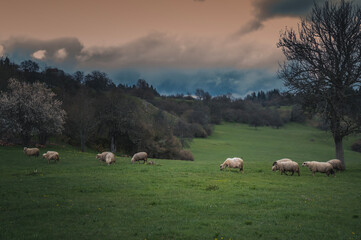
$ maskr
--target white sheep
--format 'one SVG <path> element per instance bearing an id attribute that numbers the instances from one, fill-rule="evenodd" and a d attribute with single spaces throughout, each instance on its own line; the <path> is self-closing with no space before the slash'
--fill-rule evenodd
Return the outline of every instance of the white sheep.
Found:
<path id="1" fill-rule="evenodd" d="M 274 164 L 271 166 L 275 166 L 278 162 L 287 162 L 292 161 L 292 160 L 288 158 L 285 158 L 278 160 L 272 163 Z"/>
<path id="2" fill-rule="evenodd" d="M 138 161 L 138 165 L 140 162 L 140 160 L 143 160 L 143 163 L 147 162 L 147 158 L 148 156 L 146 152 L 139 152 L 135 154 L 134 154 L 131 160 L 132 165 L 135 161 Z"/>
<path id="3" fill-rule="evenodd" d="M 24 147 L 24 152 L 27 156 L 31 157 L 29 156 L 33 156 L 38 157 L 40 152 L 38 148 L 30 148 Z"/>
<path id="4" fill-rule="evenodd" d="M 109 165 L 116 162 L 115 157 L 115 155 L 111 152 L 102 152 L 101 154 L 97 154 L 96 157 L 97 160 L 98 158 L 101 162 L 105 162 Z"/>
<path id="5" fill-rule="evenodd" d="M 333 167 L 333 169 L 338 170 L 343 170 L 342 162 L 338 159 L 333 159 L 326 162 L 330 163 Z"/>
<path id="6" fill-rule="evenodd" d="M 229 172 L 231 168 L 239 168 L 242 173 L 244 173 L 243 164 L 243 159 L 236 157 L 232 158 L 227 158 L 224 162 L 224 163 L 220 165 L 220 170 L 222 170 L 228 166 Z"/>
<path id="7" fill-rule="evenodd" d="M 280 170 L 282 176 L 283 172 L 284 173 L 287 175 L 286 171 L 291 172 L 292 172 L 291 176 L 295 174 L 293 173 L 296 172 L 298 173 L 298 176 L 300 176 L 300 172 L 298 163 L 293 161 L 279 161 L 281 162 L 276 162 L 276 163 L 272 168 L 273 171 Z"/>
<path id="8" fill-rule="evenodd" d="M 55 161 L 60 161 L 59 153 L 54 151 L 48 151 L 48 152 L 43 154 L 43 158 L 46 158 L 48 161 L 48 165 L 50 162 L 50 160 L 54 160 L 55 164 L 57 162 Z"/>
<path id="9" fill-rule="evenodd" d="M 335 177 L 335 173 L 331 164 L 327 162 L 308 161 L 307 161 L 303 163 L 302 166 L 305 166 L 309 168 L 312 173 L 313 177 L 314 176 L 316 171 L 317 172 L 326 173 L 328 177 L 330 175 L 328 174 L 333 174 Z"/>

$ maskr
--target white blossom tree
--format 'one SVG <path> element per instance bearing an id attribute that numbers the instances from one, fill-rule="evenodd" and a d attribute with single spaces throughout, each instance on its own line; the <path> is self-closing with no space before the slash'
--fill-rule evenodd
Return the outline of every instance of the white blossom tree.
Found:
<path id="1" fill-rule="evenodd" d="M 28 145 L 33 136 L 46 135 L 53 135 L 60 134 L 64 128 L 66 113 L 61 107 L 62 102 L 56 99 L 55 98 L 55 94 L 42 83 L 37 82 L 32 84 L 21 82 L 15 79 L 9 79 L 9 91 L 0 93 L 0 132 L 20 137 L 24 145 Z"/>

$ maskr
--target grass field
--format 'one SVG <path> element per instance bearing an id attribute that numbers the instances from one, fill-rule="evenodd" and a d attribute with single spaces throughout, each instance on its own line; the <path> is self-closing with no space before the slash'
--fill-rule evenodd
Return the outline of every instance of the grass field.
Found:
<path id="1" fill-rule="evenodd" d="M 60 152 L 61 162 L 56 164 L 48 164 L 46 160 L 39 158 L 27 158 L 20 147 L 0 147 L 0 239 L 154 239 L 354 239 L 361 239 L 361 154 L 349 151 L 350 145 L 357 137 L 350 137 L 344 142 L 347 171 L 336 173 L 336 178 L 317 173 L 314 178 L 308 169 L 301 167 L 301 176 L 287 176 L 271 171 L 272 161 L 287 157 L 299 163 L 312 160 L 325 161 L 334 158 L 334 148 L 331 136 L 325 132 L 298 124 L 289 124 L 279 130 L 266 127 L 255 129 L 246 125 L 232 124 L 216 125 L 213 135 L 206 139 L 195 139 L 190 145 L 195 158 L 194 162 L 153 159 L 158 165 L 130 164 L 130 158 L 117 158 L 116 165 L 107 166 L 99 163 L 95 158 L 95 153 L 82 153 L 70 147 L 62 147 L 51 148 Z M 226 158 L 236 156 L 244 157 L 246 173 L 242 174 L 235 170 L 228 172 L 219 172 L 219 166 Z"/>

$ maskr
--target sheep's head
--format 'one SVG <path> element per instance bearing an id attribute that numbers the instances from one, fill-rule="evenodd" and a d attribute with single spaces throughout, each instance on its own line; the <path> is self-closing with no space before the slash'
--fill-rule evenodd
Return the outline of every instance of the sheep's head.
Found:
<path id="1" fill-rule="evenodd" d="M 279 168 L 278 165 L 274 165 L 273 167 L 272 165 L 272 171 L 276 171 L 280 169 Z"/>
<path id="2" fill-rule="evenodd" d="M 24 153 L 27 149 L 27 147 L 24 147 Z"/>
<path id="3" fill-rule="evenodd" d="M 101 154 L 97 154 L 96 157 L 96 159 L 100 159 L 101 158 Z"/>
<path id="4" fill-rule="evenodd" d="M 220 167 L 221 172 L 225 167 L 225 164 L 221 164 Z"/>
<path id="5" fill-rule="evenodd" d="M 308 167 L 309 163 L 308 161 L 304 162 L 302 164 L 303 168 L 304 166 Z"/>
<path id="6" fill-rule="evenodd" d="M 48 153 L 45 153 L 41 156 L 44 158 L 46 158 L 47 154 Z"/>
<path id="7" fill-rule="evenodd" d="M 131 163 L 133 164 L 135 162 L 135 158 L 133 157 L 132 156 Z"/>

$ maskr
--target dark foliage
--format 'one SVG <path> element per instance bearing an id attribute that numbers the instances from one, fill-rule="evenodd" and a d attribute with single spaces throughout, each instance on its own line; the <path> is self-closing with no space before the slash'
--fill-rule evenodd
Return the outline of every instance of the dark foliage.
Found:
<path id="1" fill-rule="evenodd" d="M 359 139 L 359 140 L 352 144 L 351 149 L 352 150 L 358 152 L 360 152 L 361 154 L 361 139 Z"/>

